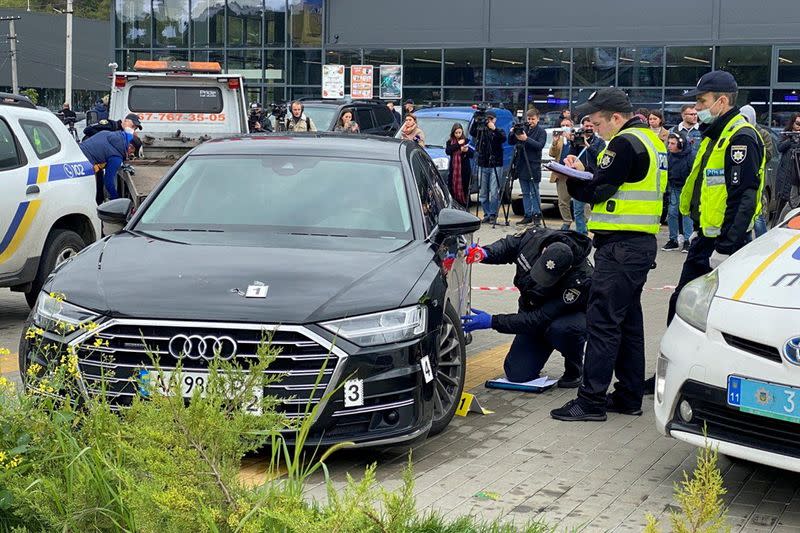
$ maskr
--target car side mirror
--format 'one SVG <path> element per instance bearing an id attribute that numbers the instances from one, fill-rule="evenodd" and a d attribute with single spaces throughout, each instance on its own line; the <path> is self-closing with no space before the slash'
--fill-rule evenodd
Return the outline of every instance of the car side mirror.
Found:
<path id="1" fill-rule="evenodd" d="M 127 198 L 121 198 L 108 201 L 98 206 L 97 210 L 98 216 L 102 223 L 102 232 L 103 236 L 119 233 L 127 223 L 133 204 L 131 200 Z"/>
<path id="2" fill-rule="evenodd" d="M 468 212 L 452 208 L 445 208 L 440 211 L 438 221 L 438 232 L 435 238 L 440 242 L 448 238 L 473 233 L 479 230 L 481 225 L 480 219 Z"/>

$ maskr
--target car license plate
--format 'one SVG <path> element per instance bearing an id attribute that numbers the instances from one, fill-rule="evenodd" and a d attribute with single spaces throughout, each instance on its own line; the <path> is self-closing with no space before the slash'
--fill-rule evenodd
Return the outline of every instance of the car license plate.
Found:
<path id="1" fill-rule="evenodd" d="M 185 398 L 191 398 L 197 391 L 202 398 L 205 394 L 205 390 L 208 383 L 209 374 L 205 372 L 200 372 L 182 371 L 180 374 L 181 382 L 180 380 L 181 395 Z M 167 371 L 162 371 L 160 376 L 154 372 L 144 370 L 140 373 L 139 380 L 148 379 L 150 375 L 156 377 L 156 389 L 162 394 L 167 395 L 174 394 L 170 390 L 170 385 L 172 381 L 173 372 Z M 261 401 L 263 397 L 263 389 L 260 387 L 253 387 L 250 397 L 244 403 L 243 409 L 247 412 L 254 414 L 261 414 Z M 230 391 L 232 396 L 237 391 Z"/>
<path id="2" fill-rule="evenodd" d="M 800 388 L 781 385 L 732 375 L 728 377 L 727 396 L 727 403 L 741 411 L 762 416 L 791 422 L 800 423 Z"/>

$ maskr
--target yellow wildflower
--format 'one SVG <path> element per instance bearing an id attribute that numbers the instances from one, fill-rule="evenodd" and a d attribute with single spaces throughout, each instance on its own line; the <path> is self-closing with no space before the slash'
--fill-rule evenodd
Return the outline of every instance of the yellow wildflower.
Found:
<path id="1" fill-rule="evenodd" d="M 5 348 L 0 348 L 0 356 L 7 356 L 11 353 L 9 349 Z"/>
<path id="2" fill-rule="evenodd" d="M 65 296 L 63 293 L 59 293 L 51 292 L 50 297 L 54 299 L 59 303 L 64 301 L 65 300 Z"/>
<path id="3" fill-rule="evenodd" d="M 104 345 L 103 339 L 102 339 L 98 337 L 96 338 L 95 339 L 93 345 L 95 347 L 100 347 Z M 107 346 L 107 341 L 106 344 Z"/>
<path id="4" fill-rule="evenodd" d="M 22 460 L 21 456 L 16 456 L 11 461 L 10 460 L 6 466 L 6 469 L 10 469 L 15 468 L 21 464 Z"/>
<path id="5" fill-rule="evenodd" d="M 83 324 L 79 327 L 83 330 L 91 332 L 99 328 L 99 324 L 93 321 Z"/>
<path id="6" fill-rule="evenodd" d="M 27 374 L 32 377 L 34 377 L 42 370 L 42 366 L 37 363 L 32 363 L 27 369 Z"/>
<path id="7" fill-rule="evenodd" d="M 0 376 L 0 390 L 4 390 L 12 392 L 14 391 L 15 387 L 14 383 L 2 376 Z"/>
<path id="8" fill-rule="evenodd" d="M 3 464 L 7 458 L 7 453 L 1 450 L 0 451 L 0 464 Z"/>

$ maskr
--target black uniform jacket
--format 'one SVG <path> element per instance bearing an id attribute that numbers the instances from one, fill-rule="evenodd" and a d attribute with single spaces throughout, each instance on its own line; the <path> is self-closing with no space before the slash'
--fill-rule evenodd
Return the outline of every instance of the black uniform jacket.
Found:
<path id="1" fill-rule="evenodd" d="M 556 317 L 571 313 L 585 311 L 593 268 L 588 259 L 591 249 L 591 241 L 588 237 L 573 231 L 562 231 L 545 228 L 531 228 L 517 234 L 509 236 L 485 247 L 488 256 L 483 262 L 487 264 L 516 264 L 516 272 L 513 285 L 520 289 L 519 308 L 518 313 L 493 315 L 492 320 L 492 328 L 503 333 L 527 333 L 531 334 L 545 330 Z M 562 242 L 571 247 L 574 256 L 572 266 L 554 285 L 546 286 L 530 276 L 530 265 L 534 264 L 545 247 L 551 242 Z M 524 255 L 524 260 L 518 260 Z"/>

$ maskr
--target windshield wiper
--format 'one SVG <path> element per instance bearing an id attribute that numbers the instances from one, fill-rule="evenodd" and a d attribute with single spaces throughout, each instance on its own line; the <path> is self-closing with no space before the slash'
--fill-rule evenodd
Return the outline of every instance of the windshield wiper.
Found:
<path id="1" fill-rule="evenodd" d="M 312 236 L 335 237 L 349 237 L 348 235 L 342 234 L 330 234 L 320 233 L 298 232 L 290 232 L 289 235 Z"/>
<path id="2" fill-rule="evenodd" d="M 140 230 L 122 230 L 134 235 L 146 238 L 150 238 L 155 240 L 172 243 L 179 244 L 187 244 L 187 243 L 166 238 L 157 236 Z"/>
<path id="3" fill-rule="evenodd" d="M 221 229 L 208 229 L 186 228 L 167 228 L 159 231 L 164 231 L 187 232 L 205 232 L 222 233 L 225 231 Z"/>

